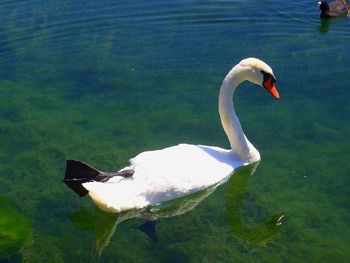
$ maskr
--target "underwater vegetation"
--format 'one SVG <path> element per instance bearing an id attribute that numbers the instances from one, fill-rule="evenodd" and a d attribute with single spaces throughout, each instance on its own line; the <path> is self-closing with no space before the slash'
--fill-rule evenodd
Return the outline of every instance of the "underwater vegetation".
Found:
<path id="1" fill-rule="evenodd" d="M 29 219 L 24 216 L 16 210 L 8 199 L 4 197 L 0 196 L 0 260 L 5 259 L 20 253 L 21 248 L 23 247 L 25 242 L 31 237 L 31 225 Z"/>
<path id="2" fill-rule="evenodd" d="M 350 131 L 349 116 L 349 19 L 333 22 L 329 25 L 321 25 L 314 3 L 287 1 L 282 7 L 280 1 L 208 1 L 175 1 L 164 4 L 159 1 L 139 1 L 137 5 L 129 1 L 50 1 L 1 1 L 0 9 L 0 193 L 9 198 L 0 200 L 0 227 L 0 261 L 11 262 L 72 262 L 96 262 L 96 254 L 100 254 L 100 262 L 192 262 L 350 262 L 349 166 Z M 260 90 L 244 85 L 237 91 L 235 106 L 247 136 L 261 153 L 262 159 L 253 176 L 246 171 L 237 174 L 190 210 L 178 216 L 165 217 L 175 210 L 171 203 L 159 208 L 156 227 L 158 242 L 154 242 L 138 228 L 145 220 L 138 215 L 115 226 L 115 234 L 110 235 L 120 215 L 108 214 L 96 210 L 89 198 L 79 199 L 61 182 L 66 159 L 79 159 L 107 171 L 115 171 L 127 164 L 130 157 L 140 152 L 184 142 L 200 144 L 228 146 L 217 115 L 217 93 L 224 74 L 234 63 L 247 56 L 261 57 L 275 69 L 281 100 L 277 105 Z M 121 219 L 136 215 L 126 213 Z M 187 208 L 194 204 L 187 200 Z"/>

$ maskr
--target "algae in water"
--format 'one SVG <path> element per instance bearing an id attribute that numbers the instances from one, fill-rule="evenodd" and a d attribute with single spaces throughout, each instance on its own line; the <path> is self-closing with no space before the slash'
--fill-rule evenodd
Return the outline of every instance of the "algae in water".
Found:
<path id="1" fill-rule="evenodd" d="M 0 197 L 0 259 L 9 257 L 18 253 L 21 248 L 30 235 L 31 231 L 31 227 L 29 221 L 14 208 L 12 207 L 10 201 L 3 197 Z"/>

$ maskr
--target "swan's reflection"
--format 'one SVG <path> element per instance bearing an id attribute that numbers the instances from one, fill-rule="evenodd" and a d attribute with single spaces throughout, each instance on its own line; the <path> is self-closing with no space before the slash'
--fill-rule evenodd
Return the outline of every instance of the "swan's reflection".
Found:
<path id="1" fill-rule="evenodd" d="M 284 213 L 278 213 L 272 216 L 263 222 L 255 226 L 247 226 L 243 224 L 240 212 L 241 205 L 245 194 L 250 175 L 254 173 L 256 165 L 248 165 L 250 166 L 243 167 L 236 171 L 234 175 L 230 180 L 228 184 L 228 188 L 226 192 L 226 217 L 232 227 L 233 233 L 236 236 L 251 243 L 257 244 L 263 246 L 265 246 L 272 242 L 273 238 L 280 230 L 282 224 L 282 220 L 284 217 Z"/>
<path id="2" fill-rule="evenodd" d="M 114 234 L 116 229 L 117 225 L 126 220 L 134 218 L 142 218 L 146 220 L 145 224 L 138 228 L 146 233 L 151 240 L 157 241 L 155 229 L 155 223 L 158 219 L 182 215 L 192 210 L 201 202 L 215 191 L 218 186 L 226 182 L 221 182 L 216 185 L 190 195 L 159 204 L 140 210 L 132 210 L 126 211 L 116 214 L 105 213 L 98 209 L 93 211 L 82 208 L 70 215 L 70 219 L 76 228 L 93 232 L 95 240 L 96 255 L 100 256 Z M 276 234 L 280 231 L 281 221 L 284 215 L 281 213 L 274 215 L 263 223 L 255 226 L 244 226 L 240 214 L 240 208 L 247 186 L 250 176 L 254 173 L 257 163 L 237 169 L 234 175 L 227 182 L 227 190 L 224 194 L 225 196 L 226 208 L 225 215 L 232 229 L 232 233 L 237 237 L 252 243 L 263 245 L 268 244 Z"/>

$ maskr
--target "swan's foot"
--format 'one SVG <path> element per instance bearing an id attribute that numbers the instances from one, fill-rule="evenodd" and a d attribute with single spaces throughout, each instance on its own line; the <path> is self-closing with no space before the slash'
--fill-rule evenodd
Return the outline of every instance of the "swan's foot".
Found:
<path id="1" fill-rule="evenodd" d="M 117 172 L 113 173 L 103 172 L 96 169 L 80 161 L 72 160 L 67 160 L 67 164 L 66 169 L 65 176 L 63 180 L 71 189 L 81 197 L 87 194 L 89 192 L 81 185 L 84 183 L 93 181 L 104 182 L 108 181 L 111 178 L 115 176 L 120 176 L 126 178 L 132 177 L 135 171 L 131 169 L 127 169 Z"/>
<path id="2" fill-rule="evenodd" d="M 130 169 L 126 169 L 128 170 L 124 170 L 117 172 L 114 173 L 100 172 L 102 176 L 106 177 L 103 179 L 109 179 L 111 177 L 117 176 L 121 176 L 125 178 L 128 178 L 133 176 L 134 172 L 134 170 Z"/>

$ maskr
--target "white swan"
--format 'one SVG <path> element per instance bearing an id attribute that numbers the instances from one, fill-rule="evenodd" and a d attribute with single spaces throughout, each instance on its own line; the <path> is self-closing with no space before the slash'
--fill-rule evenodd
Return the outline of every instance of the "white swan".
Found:
<path id="1" fill-rule="evenodd" d="M 231 145 L 230 150 L 212 146 L 181 144 L 159 150 L 143 152 L 130 160 L 130 166 L 123 168 L 117 173 L 111 174 L 98 171 L 78 161 L 68 161 L 65 178 L 65 183 L 81 196 L 88 194 L 100 209 L 107 211 L 116 212 L 132 209 L 138 209 L 186 195 L 226 181 L 236 168 L 260 161 L 260 155 L 256 148 L 250 143 L 243 132 L 239 121 L 234 111 L 232 97 L 235 90 L 240 83 L 246 80 L 266 88 L 275 98 L 279 99 L 279 95 L 274 85 L 276 79 L 271 68 L 261 60 L 254 58 L 248 58 L 241 61 L 229 71 L 222 83 L 219 95 L 219 112 L 222 125 Z"/>

